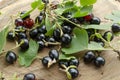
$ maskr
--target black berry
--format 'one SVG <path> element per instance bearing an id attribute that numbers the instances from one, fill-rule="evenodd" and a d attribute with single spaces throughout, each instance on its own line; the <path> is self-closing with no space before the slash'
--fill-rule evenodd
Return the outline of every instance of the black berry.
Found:
<path id="1" fill-rule="evenodd" d="M 15 20 L 15 25 L 18 26 L 23 26 L 24 24 L 23 25 L 23 20 L 20 18 L 16 19 Z"/>
<path id="2" fill-rule="evenodd" d="M 8 51 L 6 55 L 6 62 L 7 62 L 11 64 L 13 64 L 17 59 L 17 58 L 16 54 L 12 51 Z"/>
<path id="3" fill-rule="evenodd" d="M 25 33 L 21 32 L 17 34 L 17 36 L 19 40 L 22 39 L 26 39 L 27 37 L 27 35 Z"/>
<path id="4" fill-rule="evenodd" d="M 69 61 L 69 65 L 73 65 L 77 67 L 79 66 L 79 60 L 75 58 L 76 59 L 72 59 Z"/>
<path id="5" fill-rule="evenodd" d="M 49 0 L 42 0 L 42 2 L 46 4 L 49 3 Z"/>
<path id="6" fill-rule="evenodd" d="M 49 51 L 49 55 L 51 58 L 52 59 L 58 60 L 59 56 L 59 52 L 55 49 L 53 49 Z"/>
<path id="7" fill-rule="evenodd" d="M 71 35 L 67 34 L 63 34 L 62 39 L 61 37 L 62 44 L 63 44 L 67 45 L 71 43 L 72 39 Z"/>
<path id="8" fill-rule="evenodd" d="M 14 41 L 15 39 L 15 33 L 13 31 L 9 31 L 7 35 L 7 39 L 10 41 Z"/>
<path id="9" fill-rule="evenodd" d="M 42 22 L 43 18 L 43 16 L 37 16 L 35 20 L 35 23 L 39 23 L 40 24 Z"/>
<path id="10" fill-rule="evenodd" d="M 36 80 L 36 78 L 35 74 L 31 73 L 27 73 L 29 74 L 25 74 L 23 80 Z"/>
<path id="11" fill-rule="evenodd" d="M 86 52 L 83 58 L 85 63 L 89 63 L 93 61 L 95 58 L 95 54 L 93 53 L 95 52 L 90 51 Z"/>
<path id="12" fill-rule="evenodd" d="M 72 79 L 76 79 L 74 78 L 78 77 L 79 73 L 80 72 L 76 69 L 78 68 L 69 68 L 69 70 L 68 71 L 71 76 Z M 68 74 L 68 76 L 69 76 L 69 75 Z"/>
<path id="13" fill-rule="evenodd" d="M 100 18 L 96 17 L 94 17 L 90 20 L 90 24 L 95 24 L 99 25 L 101 22 Z"/>
<path id="14" fill-rule="evenodd" d="M 52 62 L 52 60 L 49 56 L 45 56 L 44 58 L 43 56 L 42 63 L 45 67 L 47 67 L 52 66 L 48 64 L 51 62 Z"/>
<path id="15" fill-rule="evenodd" d="M 29 34 L 32 39 L 35 39 L 38 33 L 38 29 L 32 29 L 29 33 Z"/>
<path id="16" fill-rule="evenodd" d="M 39 45 L 39 50 L 41 50 L 45 47 L 45 43 L 42 41 L 37 41 L 37 42 Z"/>
<path id="17" fill-rule="evenodd" d="M 36 41 L 44 40 L 45 39 L 45 35 L 43 34 L 38 34 L 36 38 L 38 40 Z"/>
<path id="18" fill-rule="evenodd" d="M 72 32 L 72 28 L 70 26 L 64 25 L 62 28 L 63 33 L 71 34 Z"/>
<path id="19" fill-rule="evenodd" d="M 27 50 L 29 48 L 29 42 L 28 39 L 20 39 L 20 41 L 18 43 L 21 44 L 20 46 L 22 51 L 23 50 L 23 51 Z M 21 44 L 22 43 L 22 44 Z"/>
<path id="20" fill-rule="evenodd" d="M 100 67 L 104 65 L 105 63 L 105 59 L 103 57 L 99 56 L 95 58 L 94 63 L 96 67 Z"/>
<path id="21" fill-rule="evenodd" d="M 108 31 L 104 33 L 103 38 L 108 41 L 112 41 L 114 37 L 113 33 L 109 31 Z"/>
<path id="22" fill-rule="evenodd" d="M 53 36 L 56 41 L 60 41 L 61 32 L 59 28 L 56 28 L 53 32 Z"/>
<path id="23" fill-rule="evenodd" d="M 115 33 L 120 32 L 120 24 L 116 23 L 114 23 L 111 28 L 112 32 Z"/>
<path id="24" fill-rule="evenodd" d="M 65 68 L 61 65 L 63 65 L 67 67 L 69 66 L 69 61 L 67 60 L 59 60 L 59 62 L 58 63 L 60 68 L 64 69 Z"/>
<path id="25" fill-rule="evenodd" d="M 38 32 L 41 33 L 45 34 L 47 32 L 46 27 L 45 25 L 40 26 L 42 27 L 38 27 Z"/>

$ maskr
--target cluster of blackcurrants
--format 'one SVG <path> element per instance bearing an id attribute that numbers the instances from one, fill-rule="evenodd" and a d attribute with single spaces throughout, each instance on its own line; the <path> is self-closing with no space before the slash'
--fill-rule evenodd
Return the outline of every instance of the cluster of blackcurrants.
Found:
<path id="1" fill-rule="evenodd" d="M 51 49 L 49 52 L 49 56 L 46 56 L 42 58 L 42 64 L 46 67 L 48 68 L 54 64 L 57 63 L 58 59 L 59 61 L 59 52 L 55 49 Z"/>
<path id="2" fill-rule="evenodd" d="M 101 56 L 92 51 L 88 51 L 88 53 L 87 51 L 83 57 L 85 63 L 88 64 L 92 62 L 94 62 L 95 66 L 98 67 L 104 66 L 105 62 L 105 59 Z"/>
<path id="3" fill-rule="evenodd" d="M 70 60 L 66 60 L 62 59 L 64 60 L 59 60 L 58 65 L 59 63 L 60 70 L 65 72 L 67 76 L 67 78 L 71 80 L 72 79 L 76 79 L 74 78 L 78 77 L 79 73 L 79 70 L 77 68 L 79 65 L 79 60 L 76 58 L 71 58 Z"/>

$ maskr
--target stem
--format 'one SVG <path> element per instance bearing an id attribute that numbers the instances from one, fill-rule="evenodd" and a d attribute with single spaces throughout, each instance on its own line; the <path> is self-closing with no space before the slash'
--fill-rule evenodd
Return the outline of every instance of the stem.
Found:
<path id="1" fill-rule="evenodd" d="M 72 24 L 79 28 L 81 28 L 81 26 L 75 23 L 64 17 L 60 15 L 57 16 L 66 21 L 67 21 Z"/>
<path id="2" fill-rule="evenodd" d="M 54 42 L 45 42 L 45 44 L 46 46 L 51 45 L 61 45 L 61 43 L 57 42 L 52 43 Z"/>
<path id="3" fill-rule="evenodd" d="M 12 48 L 1 52 L 0 55 L 2 55 L 4 53 L 9 52 L 7 51 L 13 50 L 17 48 L 22 44 L 24 43 L 24 41 L 20 41 L 22 42 L 16 46 Z"/>
<path id="4" fill-rule="evenodd" d="M 60 36 L 64 35 L 63 34 L 63 30 L 62 32 L 61 26 L 57 21 L 56 24 L 57 24 L 59 28 L 61 33 Z"/>

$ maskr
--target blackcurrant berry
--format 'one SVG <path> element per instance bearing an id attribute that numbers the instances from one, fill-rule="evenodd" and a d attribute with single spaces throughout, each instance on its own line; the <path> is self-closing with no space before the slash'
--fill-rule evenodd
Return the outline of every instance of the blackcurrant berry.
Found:
<path id="1" fill-rule="evenodd" d="M 90 51 L 86 52 L 83 58 L 85 63 L 89 63 L 93 61 L 95 58 L 95 54 L 93 53 L 95 52 Z"/>
<path id="2" fill-rule="evenodd" d="M 120 24 L 116 23 L 114 23 L 111 28 L 112 32 L 115 33 L 120 32 Z"/>
<path id="3" fill-rule="evenodd" d="M 62 28 L 63 33 L 71 34 L 72 32 L 72 28 L 70 26 L 64 25 Z"/>
<path id="4" fill-rule="evenodd" d="M 69 68 L 68 71 L 71 76 L 72 79 L 74 79 L 78 77 L 79 73 L 78 69 L 76 68 Z M 68 74 L 68 76 L 69 76 L 69 75 Z"/>
<path id="5" fill-rule="evenodd" d="M 29 34 L 32 39 L 35 39 L 38 33 L 38 29 L 32 29 L 29 33 Z"/>
<path id="6" fill-rule="evenodd" d="M 17 34 L 17 36 L 19 40 L 22 39 L 26 39 L 27 37 L 27 35 L 25 33 L 21 32 Z"/>
<path id="7" fill-rule="evenodd" d="M 45 39 L 45 35 L 43 34 L 38 34 L 36 38 L 38 40 L 36 41 L 44 40 Z"/>
<path id="8" fill-rule="evenodd" d="M 94 36 L 93 40 L 96 42 L 101 42 L 102 41 L 101 38 L 96 37 L 98 36 Z"/>
<path id="9" fill-rule="evenodd" d="M 37 28 L 39 33 L 41 33 L 45 34 L 47 32 L 46 27 L 47 26 L 43 25 L 42 26 Z"/>
<path id="10" fill-rule="evenodd" d="M 46 41 L 51 42 L 56 42 L 54 38 L 52 37 L 51 37 Z"/>
<path id="11" fill-rule="evenodd" d="M 42 0 L 42 2 L 46 4 L 49 3 L 49 0 Z"/>
<path id="12" fill-rule="evenodd" d="M 107 41 L 112 41 L 114 37 L 113 33 L 109 31 L 108 31 L 104 33 L 103 38 Z"/>
<path id="13" fill-rule="evenodd" d="M 53 32 L 53 36 L 56 41 L 60 41 L 61 32 L 59 28 L 56 28 Z"/>
<path id="14" fill-rule="evenodd" d="M 72 13 L 70 12 L 66 12 L 61 15 L 64 17 L 70 19 L 72 18 Z"/>
<path id="15" fill-rule="evenodd" d="M 36 78 L 35 74 L 31 73 L 27 73 L 29 74 L 25 74 L 23 80 L 36 80 Z"/>
<path id="16" fill-rule="evenodd" d="M 94 63 L 96 67 L 100 67 L 104 65 L 105 63 L 105 59 L 103 57 L 99 56 L 95 58 Z"/>
<path id="17" fill-rule="evenodd" d="M 39 50 L 41 50 L 45 47 L 45 43 L 42 41 L 37 41 L 37 42 L 39 45 Z"/>
<path id="18" fill-rule="evenodd" d="M 61 65 L 63 65 L 67 67 L 69 66 L 69 61 L 67 60 L 59 60 L 58 64 L 60 68 L 64 69 L 65 68 Z"/>
<path id="19" fill-rule="evenodd" d="M 43 16 L 37 16 L 35 19 L 35 23 L 39 23 L 40 24 L 42 22 L 43 18 Z"/>
<path id="20" fill-rule="evenodd" d="M 69 65 L 73 65 L 77 67 L 79 66 L 79 60 L 75 58 L 76 59 L 72 59 L 69 61 Z"/>
<path id="21" fill-rule="evenodd" d="M 62 39 L 61 37 L 62 44 L 63 44 L 67 45 L 71 43 L 72 39 L 71 35 L 67 34 L 63 34 Z"/>
<path id="22" fill-rule="evenodd" d="M 22 32 L 26 33 L 25 27 L 21 26 L 17 26 L 16 28 L 15 26 L 15 32 L 17 33 Z"/>
<path id="23" fill-rule="evenodd" d="M 33 27 L 34 23 L 33 19 L 29 18 L 28 18 L 23 21 L 25 28 L 27 28 L 31 29 Z"/>
<path id="24" fill-rule="evenodd" d="M 17 58 L 16 54 L 12 51 L 8 51 L 6 55 L 6 62 L 7 62 L 11 64 L 13 64 L 17 59 Z"/>
<path id="25" fill-rule="evenodd" d="M 52 61 L 53 59 L 58 60 L 59 56 L 59 52 L 55 49 L 53 49 L 49 51 L 49 57 L 51 57 Z"/>
<path id="26" fill-rule="evenodd" d="M 95 24 L 99 25 L 101 22 L 100 18 L 96 17 L 94 17 L 90 20 L 90 24 Z"/>
<path id="27" fill-rule="evenodd" d="M 52 66 L 48 64 L 51 62 L 52 62 L 52 60 L 49 56 L 45 56 L 44 58 L 43 56 L 42 63 L 45 67 Z"/>
<path id="28" fill-rule="evenodd" d="M 25 51 L 26 50 L 29 48 L 29 43 L 28 39 L 19 39 L 21 40 L 17 42 L 22 45 L 20 45 L 21 49 L 21 50 Z"/>
<path id="29" fill-rule="evenodd" d="M 7 39 L 10 41 L 14 41 L 15 39 L 15 33 L 13 31 L 9 31 L 7 35 Z"/>
<path id="30" fill-rule="evenodd" d="M 96 32 L 95 31 L 94 29 L 86 29 L 87 33 L 88 33 L 88 37 L 89 37 Z"/>
<path id="31" fill-rule="evenodd" d="M 22 19 L 24 20 L 28 18 L 30 18 L 30 14 L 29 14 Z M 26 11 L 22 11 L 20 14 L 20 18 L 24 13 L 25 15 Z"/>
<path id="32" fill-rule="evenodd" d="M 85 21 L 89 21 L 95 16 L 91 13 L 85 16 L 84 17 Z"/>
<path id="33" fill-rule="evenodd" d="M 24 24 L 23 25 L 23 20 L 20 18 L 16 19 L 15 20 L 15 25 L 18 26 L 23 26 Z"/>

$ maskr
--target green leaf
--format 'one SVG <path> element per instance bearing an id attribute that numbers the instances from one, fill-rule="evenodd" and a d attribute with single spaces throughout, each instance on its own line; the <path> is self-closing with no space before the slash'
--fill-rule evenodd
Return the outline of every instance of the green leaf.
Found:
<path id="1" fill-rule="evenodd" d="M 86 15 L 87 15 L 87 14 L 92 12 L 93 6 L 91 5 L 89 6 L 84 6 L 78 9 L 78 11 L 76 11 L 73 15 L 73 17 L 82 17 Z"/>
<path id="2" fill-rule="evenodd" d="M 6 27 L 1 31 L 0 32 L 0 55 L 1 53 L 1 52 L 3 49 L 6 43 L 6 38 L 8 31 L 8 27 Z"/>
<path id="3" fill-rule="evenodd" d="M 48 36 L 52 36 L 53 34 L 53 32 L 56 26 L 56 25 L 55 23 L 52 27 L 52 29 L 51 27 L 49 31 L 46 31 L 48 32 L 44 35 Z"/>
<path id="4" fill-rule="evenodd" d="M 109 19 L 110 20 L 114 22 L 112 23 L 120 23 L 120 11 L 119 10 L 117 11 L 113 11 L 112 14 L 109 14 L 105 16 L 105 19 Z"/>
<path id="5" fill-rule="evenodd" d="M 92 4 L 96 3 L 97 0 L 80 0 L 80 4 L 83 6 L 94 5 Z"/>
<path id="6" fill-rule="evenodd" d="M 47 31 L 49 31 L 51 28 L 53 24 L 53 22 L 49 20 L 51 19 L 49 18 L 48 14 L 46 14 L 45 23 Z"/>
<path id="7" fill-rule="evenodd" d="M 62 53 L 61 53 L 59 57 L 59 60 L 68 60 L 76 58 L 73 56 L 69 56 Z"/>
<path id="8" fill-rule="evenodd" d="M 71 54 L 79 52 L 83 50 L 87 49 L 88 45 L 88 35 L 86 31 L 87 30 L 76 28 L 75 27 L 74 32 L 75 36 L 73 38 L 71 44 L 69 48 L 62 48 L 62 51 L 66 53 L 64 54 Z"/>
<path id="9" fill-rule="evenodd" d="M 36 57 L 37 55 L 39 45 L 37 43 L 31 39 L 29 43 L 29 49 L 27 51 L 23 52 L 19 52 L 19 60 L 18 58 L 20 65 L 26 66 L 26 67 L 30 66 L 33 61 Z"/>
<path id="10" fill-rule="evenodd" d="M 20 16 L 22 19 L 26 17 L 28 15 L 33 11 L 35 10 L 33 9 L 32 9 L 28 11 L 24 14 Z"/>
<path id="11" fill-rule="evenodd" d="M 91 41 L 88 45 L 88 50 L 110 50 L 108 49 L 107 49 L 103 47 L 102 46 L 100 43 L 95 42 Z"/>
<path id="12" fill-rule="evenodd" d="M 34 10 L 37 6 L 38 8 L 38 1 L 35 1 L 31 3 L 31 6 Z"/>
<path id="13" fill-rule="evenodd" d="M 74 1 L 66 1 L 66 2 L 61 5 L 62 4 L 59 4 L 57 9 L 55 11 L 56 14 L 61 15 L 62 15 L 62 13 L 66 12 L 73 8 L 75 5 Z"/>
<path id="14" fill-rule="evenodd" d="M 113 25 L 109 23 L 109 24 L 96 25 L 82 25 L 82 28 L 87 29 L 91 29 L 91 28 L 95 29 L 104 30 L 111 30 L 111 25 Z"/>

